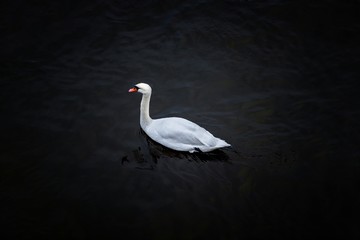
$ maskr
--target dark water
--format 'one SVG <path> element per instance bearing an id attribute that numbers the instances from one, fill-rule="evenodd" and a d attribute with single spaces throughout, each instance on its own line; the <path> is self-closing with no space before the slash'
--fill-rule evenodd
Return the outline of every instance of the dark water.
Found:
<path id="1" fill-rule="evenodd" d="M 291 1 L 273 1 L 266 3 L 255 1 L 204 1 L 115 1 L 46 3 L 13 1 L 1 8 L 0 27 L 1 31 L 0 134 L 0 159 L 1 237 L 41 239 L 135 238 L 156 239 L 271 239 L 276 238 L 305 239 L 330 235 L 350 239 L 359 239 L 359 187 L 357 183 L 359 171 L 359 107 L 357 82 L 360 78 L 359 2 L 318 1 L 311 3 Z M 233 145 L 233 149 L 202 155 L 182 154 L 165 149 L 146 138 L 139 128 L 139 112 L 140 96 L 126 91 L 138 82 L 148 82 L 153 88 L 151 111 L 152 117 L 179 116 L 192 120 Z"/>

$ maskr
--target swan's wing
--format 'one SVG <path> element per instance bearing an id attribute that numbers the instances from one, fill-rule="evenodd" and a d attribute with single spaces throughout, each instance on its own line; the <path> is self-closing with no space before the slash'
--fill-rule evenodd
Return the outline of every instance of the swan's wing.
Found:
<path id="1" fill-rule="evenodd" d="M 211 146 L 216 145 L 216 138 L 209 132 L 203 128 L 192 122 L 182 118 L 165 118 L 153 120 L 150 127 L 146 131 L 149 136 L 154 140 L 161 144 L 171 148 L 180 150 L 184 151 L 188 151 L 197 147 L 204 146 Z"/>

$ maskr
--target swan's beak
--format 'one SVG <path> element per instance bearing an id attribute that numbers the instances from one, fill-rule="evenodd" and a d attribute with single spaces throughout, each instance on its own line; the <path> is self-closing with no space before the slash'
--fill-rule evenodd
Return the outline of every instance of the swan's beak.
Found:
<path id="1" fill-rule="evenodd" d="M 135 87 L 134 87 L 128 90 L 130 91 L 127 92 L 137 92 L 139 90 Z"/>

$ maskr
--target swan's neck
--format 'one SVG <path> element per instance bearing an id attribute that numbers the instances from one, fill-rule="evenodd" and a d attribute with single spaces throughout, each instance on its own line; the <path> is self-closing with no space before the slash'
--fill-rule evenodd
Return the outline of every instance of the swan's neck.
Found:
<path id="1" fill-rule="evenodd" d="M 143 94 L 141 102 L 140 111 L 140 124 L 143 130 L 150 124 L 152 120 L 149 114 L 149 107 L 151 94 Z"/>

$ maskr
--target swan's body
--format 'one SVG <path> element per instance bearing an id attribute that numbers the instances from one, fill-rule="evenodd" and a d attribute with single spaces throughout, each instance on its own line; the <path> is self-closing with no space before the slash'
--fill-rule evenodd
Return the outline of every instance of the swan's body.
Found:
<path id="1" fill-rule="evenodd" d="M 152 89 L 148 84 L 143 83 L 139 83 L 129 90 L 129 92 L 139 92 L 143 94 L 141 102 L 140 113 L 140 124 L 145 133 L 153 140 L 171 149 L 179 151 L 186 151 L 192 153 L 196 151 L 207 152 L 224 147 L 229 147 L 230 145 L 223 140 L 215 137 L 208 131 L 196 124 L 183 118 L 173 117 L 157 119 L 152 119 L 149 114 L 149 107 Z"/>

